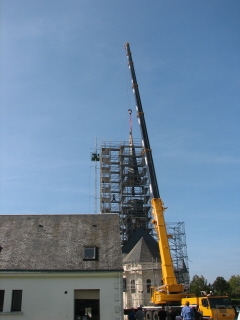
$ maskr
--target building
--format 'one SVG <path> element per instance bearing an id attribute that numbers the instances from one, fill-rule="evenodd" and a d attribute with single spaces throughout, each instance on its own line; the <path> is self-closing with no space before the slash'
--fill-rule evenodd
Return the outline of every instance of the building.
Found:
<path id="1" fill-rule="evenodd" d="M 146 232 L 143 227 L 139 227 L 134 234 L 122 248 L 123 256 L 123 265 L 124 269 L 123 278 L 123 297 L 124 309 L 136 308 L 141 305 L 148 305 L 150 300 L 150 286 L 159 286 L 161 283 L 161 268 L 158 244 L 153 237 Z"/>
<path id="2" fill-rule="evenodd" d="M 119 320 L 123 318 L 122 312 L 123 308 L 122 301 L 122 279 L 123 275 L 121 246 L 119 234 L 119 217 L 115 214 L 85 214 L 81 215 L 0 215 L 0 319 L 12 320 L 19 316 L 23 320 L 73 319 L 86 320 L 90 315 L 92 320 Z"/>

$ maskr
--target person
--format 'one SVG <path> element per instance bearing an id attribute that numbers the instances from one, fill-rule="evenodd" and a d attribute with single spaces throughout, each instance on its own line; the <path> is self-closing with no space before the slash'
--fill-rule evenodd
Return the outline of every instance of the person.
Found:
<path id="1" fill-rule="evenodd" d="M 194 313 L 193 309 L 189 307 L 189 301 L 186 301 L 185 305 L 182 309 L 181 315 L 183 319 L 184 320 L 194 320 Z"/>
<path id="2" fill-rule="evenodd" d="M 168 320 L 175 320 L 177 314 L 176 310 L 171 307 L 169 307 L 168 316 Z"/>
<path id="3" fill-rule="evenodd" d="M 202 318 L 203 318 L 201 313 L 197 310 L 199 310 L 198 304 L 197 306 L 192 308 L 194 313 L 194 316 L 195 320 L 202 320 Z"/>
<path id="4" fill-rule="evenodd" d="M 135 320 L 135 315 L 134 308 L 131 308 L 131 310 L 128 315 L 128 320 Z"/>
<path id="5" fill-rule="evenodd" d="M 138 307 L 138 309 L 135 315 L 135 319 L 139 320 L 143 320 L 144 318 L 144 312 L 143 312 L 141 307 Z"/>
<path id="6" fill-rule="evenodd" d="M 167 316 L 167 314 L 163 305 L 162 309 L 159 309 L 158 314 L 158 319 L 161 320 L 166 320 Z"/>

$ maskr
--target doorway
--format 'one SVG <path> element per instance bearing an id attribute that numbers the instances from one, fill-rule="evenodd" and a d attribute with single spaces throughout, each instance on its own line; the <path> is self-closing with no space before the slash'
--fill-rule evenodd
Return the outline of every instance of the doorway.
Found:
<path id="1" fill-rule="evenodd" d="M 100 320 L 100 305 L 99 294 L 99 290 L 75 290 L 75 295 L 74 293 L 75 299 L 75 309 L 74 313 L 75 317 L 74 320 L 89 320 L 87 319 L 96 320 Z"/>

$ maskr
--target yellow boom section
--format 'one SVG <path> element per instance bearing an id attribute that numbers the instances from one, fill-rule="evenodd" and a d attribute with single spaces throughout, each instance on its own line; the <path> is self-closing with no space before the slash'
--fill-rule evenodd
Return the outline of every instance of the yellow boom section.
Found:
<path id="1" fill-rule="evenodd" d="M 160 252 L 162 268 L 163 285 L 161 289 L 167 293 L 167 294 L 172 293 L 180 293 L 184 291 L 184 287 L 182 284 L 178 284 L 174 271 L 169 245 L 168 238 L 165 221 L 164 216 L 164 204 L 160 198 L 154 198 L 151 200 L 152 206 L 152 212 L 154 219 L 152 222 L 155 226 L 158 236 L 158 240 Z"/>

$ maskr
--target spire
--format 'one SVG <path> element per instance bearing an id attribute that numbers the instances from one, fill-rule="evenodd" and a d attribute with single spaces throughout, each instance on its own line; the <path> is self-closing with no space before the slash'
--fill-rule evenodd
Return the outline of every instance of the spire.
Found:
<path id="1" fill-rule="evenodd" d="M 132 130 L 132 117 L 131 119 L 132 110 L 130 109 L 128 110 L 129 116 L 130 129 L 129 134 L 129 159 L 128 172 L 128 176 L 126 181 L 126 185 L 132 187 L 132 195 L 134 195 L 135 194 L 134 187 L 141 185 L 141 180 L 138 169 L 138 165 L 137 161 L 136 154 L 133 141 Z"/>

